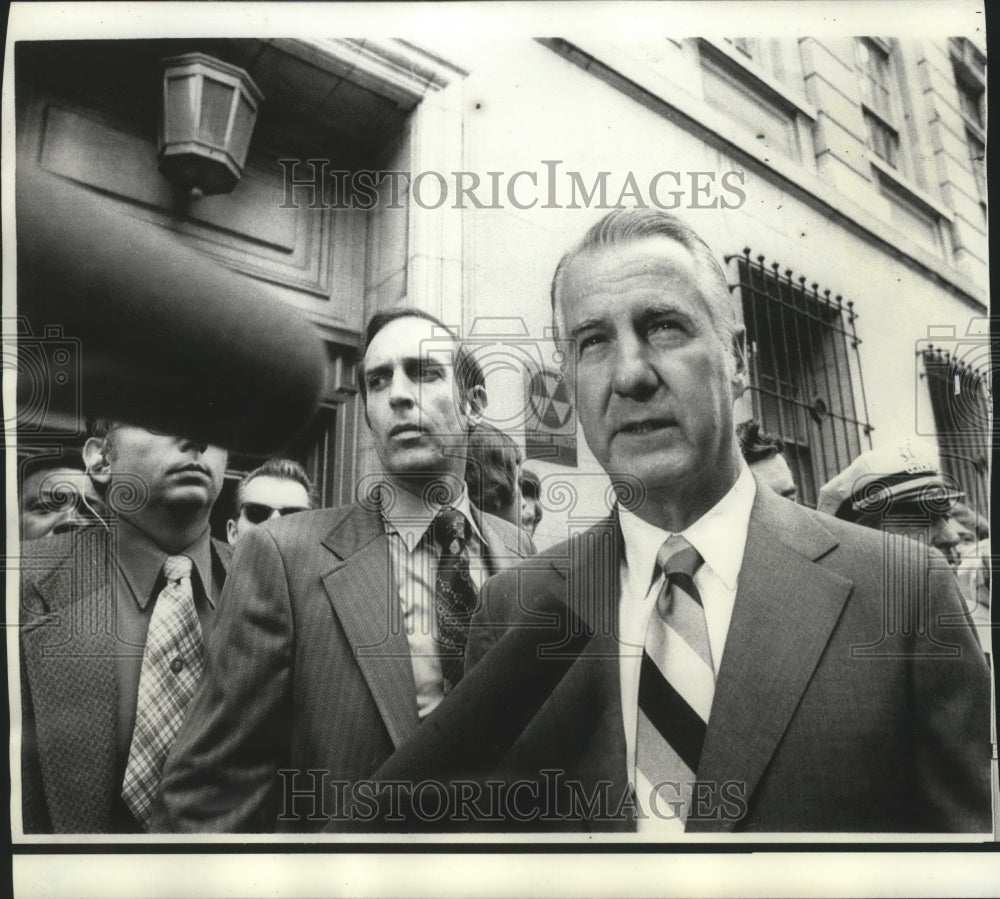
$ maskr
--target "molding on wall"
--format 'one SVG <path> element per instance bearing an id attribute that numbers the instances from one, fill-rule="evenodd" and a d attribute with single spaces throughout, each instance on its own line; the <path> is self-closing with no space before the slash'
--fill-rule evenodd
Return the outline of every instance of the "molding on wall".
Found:
<path id="1" fill-rule="evenodd" d="M 464 77 L 467 72 L 409 42 L 396 39 L 365 39 L 320 38 L 316 39 L 285 39 L 273 41 L 275 46 L 322 69 L 391 99 L 403 108 L 412 109 L 430 92 L 443 88 L 457 78 Z"/>

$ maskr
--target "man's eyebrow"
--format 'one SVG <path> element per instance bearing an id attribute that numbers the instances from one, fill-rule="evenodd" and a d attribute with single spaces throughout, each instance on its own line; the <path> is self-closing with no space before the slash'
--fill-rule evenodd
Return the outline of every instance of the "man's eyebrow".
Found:
<path id="1" fill-rule="evenodd" d="M 575 338 L 579 334 L 585 331 L 601 326 L 604 320 L 600 318 L 595 317 L 586 319 L 576 325 L 570 330 L 569 335 L 571 338 Z"/>
<path id="2" fill-rule="evenodd" d="M 637 317 L 641 322 L 664 314 L 675 315 L 689 321 L 693 320 L 689 311 L 675 303 L 667 301 L 657 301 L 649 304 L 638 311 Z"/>
<path id="3" fill-rule="evenodd" d="M 381 364 L 364 370 L 364 377 L 366 382 L 372 378 L 377 376 L 381 376 L 390 374 L 392 370 L 392 366 L 388 364 Z"/>
<path id="4" fill-rule="evenodd" d="M 443 368 L 448 364 L 450 364 L 451 360 L 442 360 L 430 354 L 424 356 L 405 357 L 400 361 L 405 370 L 412 370 L 432 366 Z"/>

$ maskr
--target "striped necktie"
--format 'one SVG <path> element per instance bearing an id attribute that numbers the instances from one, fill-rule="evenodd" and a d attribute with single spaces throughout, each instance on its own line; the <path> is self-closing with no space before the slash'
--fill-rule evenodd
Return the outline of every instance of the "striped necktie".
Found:
<path id="1" fill-rule="evenodd" d="M 150 622 L 141 669 L 135 723 L 122 790 L 123 799 L 143 829 L 147 829 L 163 766 L 183 719 L 186 709 L 199 681 L 203 665 L 203 645 L 201 628 L 195 609 L 191 577 L 192 561 L 188 556 L 170 556 L 164 563 L 165 586 L 157 597 Z"/>
<path id="2" fill-rule="evenodd" d="M 664 576 L 664 583 L 648 622 L 640 675 L 636 748 L 636 786 L 640 801 L 653 803 L 653 792 L 657 790 L 656 816 L 686 821 L 691 808 L 691 796 L 698 769 L 715 687 L 715 678 L 704 610 L 693 576 L 703 560 L 695 548 L 679 535 L 674 535 L 664 543 L 657 555 L 657 563 Z"/>

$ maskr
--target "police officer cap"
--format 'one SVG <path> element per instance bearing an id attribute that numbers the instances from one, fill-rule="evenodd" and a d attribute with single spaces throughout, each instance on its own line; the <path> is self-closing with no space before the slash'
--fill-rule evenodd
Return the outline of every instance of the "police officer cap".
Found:
<path id="1" fill-rule="evenodd" d="M 912 437 L 906 437 L 861 454 L 847 468 L 824 485 L 819 491 L 818 510 L 851 521 L 861 514 L 886 510 L 901 503 L 918 503 L 927 510 L 939 509 L 944 512 L 965 494 L 954 489 L 939 473 L 936 448 L 927 441 Z"/>

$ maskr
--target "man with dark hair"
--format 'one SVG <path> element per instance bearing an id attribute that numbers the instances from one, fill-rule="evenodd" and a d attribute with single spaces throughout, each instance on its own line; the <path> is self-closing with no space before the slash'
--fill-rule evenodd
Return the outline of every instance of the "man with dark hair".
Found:
<path id="1" fill-rule="evenodd" d="M 541 483 L 538 475 L 527 469 L 522 468 L 520 477 L 521 507 L 520 524 L 532 537 L 543 517 L 543 511 L 540 503 Z"/>
<path id="2" fill-rule="evenodd" d="M 227 457 L 226 451 L 195 441 L 107 420 L 96 421 L 83 453 L 89 475 L 111 513 L 106 521 L 25 545 L 22 552 L 21 661 L 23 827 L 28 833 L 131 833 L 147 831 L 163 764 L 202 671 L 204 637 L 210 632 L 231 549 L 209 536 L 209 514 L 222 486 Z"/>
<path id="3" fill-rule="evenodd" d="M 759 485 L 740 456 L 733 418 L 733 403 L 745 385 L 744 339 L 721 266 L 705 243 L 676 217 L 656 210 L 617 210 L 604 217 L 560 262 L 553 282 L 553 313 L 561 338 L 571 340 L 576 411 L 589 447 L 617 489 L 619 501 L 607 520 L 487 582 L 473 627 L 465 682 L 437 711 L 433 725 L 396 753 L 373 777 L 387 828 L 427 827 L 419 784 L 437 780 L 449 802 L 430 825 L 658 832 L 983 832 L 991 830 L 988 668 L 965 619 L 956 580 L 939 554 L 915 542 L 858 527 L 784 500 Z"/>
<path id="4" fill-rule="evenodd" d="M 478 424 L 486 401 L 483 373 L 452 331 L 435 317 L 415 309 L 400 309 L 375 315 L 366 330 L 358 374 L 364 412 L 383 471 L 360 485 L 355 505 L 288 516 L 253 529 L 240 539 L 204 686 L 195 701 L 164 774 L 160 826 L 168 830 L 216 832 L 319 829 L 340 804 L 343 787 L 363 779 L 410 737 L 461 679 L 470 618 L 483 579 L 531 550 L 516 527 L 473 507 L 464 482 L 469 434 Z"/>
<path id="5" fill-rule="evenodd" d="M 790 468 L 783 454 L 784 445 L 780 438 L 760 431 L 760 425 L 752 420 L 740 423 L 737 427 L 737 436 L 742 454 L 751 471 L 760 482 L 782 496 L 797 503 L 798 499 L 797 488 Z"/>
<path id="6" fill-rule="evenodd" d="M 227 535 L 229 543 L 235 546 L 239 538 L 251 528 L 273 519 L 313 508 L 313 489 L 310 479 L 302 466 L 294 460 L 275 458 L 267 461 L 243 477 L 237 489 L 235 516 L 227 521 Z"/>
<path id="7" fill-rule="evenodd" d="M 519 471 L 522 460 L 521 450 L 513 439 L 489 424 L 481 423 L 469 435 L 469 454 L 465 477 L 470 497 L 477 508 L 517 525 L 520 519 Z"/>

